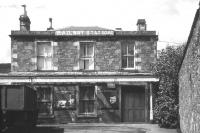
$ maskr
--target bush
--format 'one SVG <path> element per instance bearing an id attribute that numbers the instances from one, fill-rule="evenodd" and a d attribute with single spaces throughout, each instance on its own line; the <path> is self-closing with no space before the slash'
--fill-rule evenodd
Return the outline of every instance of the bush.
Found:
<path id="1" fill-rule="evenodd" d="M 156 95 L 155 94 L 154 113 L 155 120 L 159 125 L 160 127 L 171 128 L 176 128 L 179 126 L 178 113 L 178 86 L 178 74 L 183 54 L 184 45 L 177 47 L 168 46 L 165 50 L 162 51 L 154 68 L 154 72 L 159 78 L 160 79 L 159 84 L 159 88 Z"/>

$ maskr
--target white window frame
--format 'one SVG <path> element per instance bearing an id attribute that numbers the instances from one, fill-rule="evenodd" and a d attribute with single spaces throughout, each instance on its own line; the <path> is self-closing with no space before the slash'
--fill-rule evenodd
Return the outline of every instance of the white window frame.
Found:
<path id="1" fill-rule="evenodd" d="M 37 67 L 37 70 L 40 71 L 50 71 L 54 70 L 53 63 L 53 50 L 54 52 L 53 47 L 54 42 L 52 41 L 36 41 L 36 53 L 37 65 L 36 63 Z M 48 57 L 51 57 L 52 61 L 51 64 L 52 62 L 51 66 L 52 67 L 48 69 L 42 68 L 44 69 L 38 69 L 38 56 L 41 56 L 42 57 L 42 55 L 38 55 L 38 43 L 50 43 L 51 45 L 51 56 Z M 44 58 L 45 56 L 46 55 L 43 56 Z"/>
<path id="2" fill-rule="evenodd" d="M 133 70 L 134 69 L 137 68 L 135 67 L 136 65 L 135 65 L 135 60 L 136 58 L 135 58 L 135 54 L 136 52 L 135 51 L 136 49 L 135 49 L 135 44 L 127 44 L 127 47 L 126 47 L 126 53 L 127 53 L 127 55 L 123 55 L 123 53 L 122 53 L 122 48 L 121 48 L 121 53 L 122 55 L 121 55 L 121 63 L 123 62 L 123 57 L 126 56 L 127 58 L 126 58 L 127 59 L 127 63 L 126 66 L 128 66 L 128 67 L 122 67 L 122 69 L 124 69 L 124 70 Z M 128 66 L 128 57 L 133 57 L 134 58 L 134 66 L 133 67 L 130 67 Z M 134 52 L 133 55 L 131 55 L 128 53 L 129 45 L 134 45 L 133 49 L 134 48 Z M 123 64 L 120 65 L 123 66 Z M 123 47 L 123 46 L 120 46 Z M 124 45 L 122 44 L 122 45 Z"/>
<path id="3" fill-rule="evenodd" d="M 94 52 L 95 46 L 95 42 L 93 41 L 79 41 L 79 69 L 82 70 L 88 71 L 89 70 L 94 70 L 94 60 L 95 50 Z M 88 45 L 86 44 L 80 44 L 83 43 L 91 43 L 92 45 L 92 47 L 93 53 L 91 57 L 81 57 L 81 45 Z M 89 65 L 89 69 L 85 69 L 84 66 L 81 66 L 81 61 L 85 61 L 83 60 L 89 60 L 89 64 L 91 61 L 92 63 L 93 64 Z"/>

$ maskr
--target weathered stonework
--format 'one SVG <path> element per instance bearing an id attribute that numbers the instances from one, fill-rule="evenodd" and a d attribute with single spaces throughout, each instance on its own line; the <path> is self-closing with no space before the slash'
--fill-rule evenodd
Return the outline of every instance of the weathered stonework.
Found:
<path id="1" fill-rule="evenodd" d="M 194 22 L 188 42 L 186 51 L 179 74 L 179 101 L 180 125 L 182 132 L 183 133 L 199 133 L 200 131 L 200 51 L 200 22 L 199 11 L 198 9 Z"/>
<path id="2" fill-rule="evenodd" d="M 74 46 L 72 41 L 67 41 L 65 42 L 61 41 L 63 42 L 58 42 L 58 46 L 55 46 L 55 54 L 54 56 L 55 62 L 53 63 L 57 64 L 58 68 L 58 71 L 72 71 L 74 66 L 77 66 L 79 59 L 78 55 L 78 50 L 77 46 Z"/>
<path id="3" fill-rule="evenodd" d="M 137 64 L 138 63 L 139 66 L 141 66 L 141 72 L 150 72 L 152 65 L 152 64 L 156 62 L 156 54 L 157 54 L 155 50 L 156 50 L 157 44 L 156 45 L 155 41 L 151 40 L 153 41 L 137 41 L 136 44 L 137 47 L 136 48 L 140 49 L 137 55 L 136 56 L 136 57 L 140 57 L 141 59 L 141 61 L 139 62 L 136 63 L 137 66 Z"/>
<path id="4" fill-rule="evenodd" d="M 120 48 L 121 48 L 120 42 L 110 41 L 106 41 L 108 42 L 97 42 L 95 48 L 95 68 L 96 70 L 105 71 L 118 71 L 120 69 L 121 65 L 121 52 Z"/>
<path id="5" fill-rule="evenodd" d="M 36 66 L 36 62 L 33 62 L 32 58 L 36 58 L 35 45 L 36 44 L 32 41 L 24 41 L 12 40 L 11 46 L 12 50 L 12 71 L 20 71 L 18 72 L 25 71 L 34 71 Z"/>
<path id="6" fill-rule="evenodd" d="M 156 61 L 156 42 L 152 40 L 153 41 L 149 41 L 139 40 L 134 38 L 127 40 L 118 40 L 108 41 L 103 39 L 99 39 L 95 41 L 94 46 L 94 71 L 119 71 L 123 70 L 121 67 L 121 47 L 124 43 L 128 43 L 135 44 L 135 69 L 134 67 L 135 72 L 150 72 L 151 68 L 151 64 Z M 53 71 L 58 71 L 62 72 L 67 71 L 79 71 L 79 45 L 75 44 L 78 42 L 83 40 L 79 40 L 71 41 L 66 41 L 62 40 L 54 41 L 52 45 L 53 49 Z M 16 40 L 12 40 L 12 71 L 18 72 L 22 72 L 37 71 L 37 56 L 36 41 L 32 39 L 33 40 L 22 41 Z"/>

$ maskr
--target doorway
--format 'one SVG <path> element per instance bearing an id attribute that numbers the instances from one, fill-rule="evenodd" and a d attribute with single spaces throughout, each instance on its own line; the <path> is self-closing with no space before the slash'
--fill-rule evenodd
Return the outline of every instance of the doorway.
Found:
<path id="1" fill-rule="evenodd" d="M 145 87 L 143 86 L 123 86 L 122 89 L 122 121 L 125 122 L 145 122 Z"/>

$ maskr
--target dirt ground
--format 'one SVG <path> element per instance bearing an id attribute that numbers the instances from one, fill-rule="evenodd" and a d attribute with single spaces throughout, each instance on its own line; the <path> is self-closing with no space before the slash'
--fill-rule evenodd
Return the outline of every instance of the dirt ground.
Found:
<path id="1" fill-rule="evenodd" d="M 34 128 L 22 127 L 14 127 L 10 128 L 4 132 L 2 133 L 177 133 L 175 129 L 167 129 L 159 128 L 157 125 L 153 124 L 103 124 L 85 123 L 83 124 L 71 124 L 53 125 L 38 125 Z"/>

